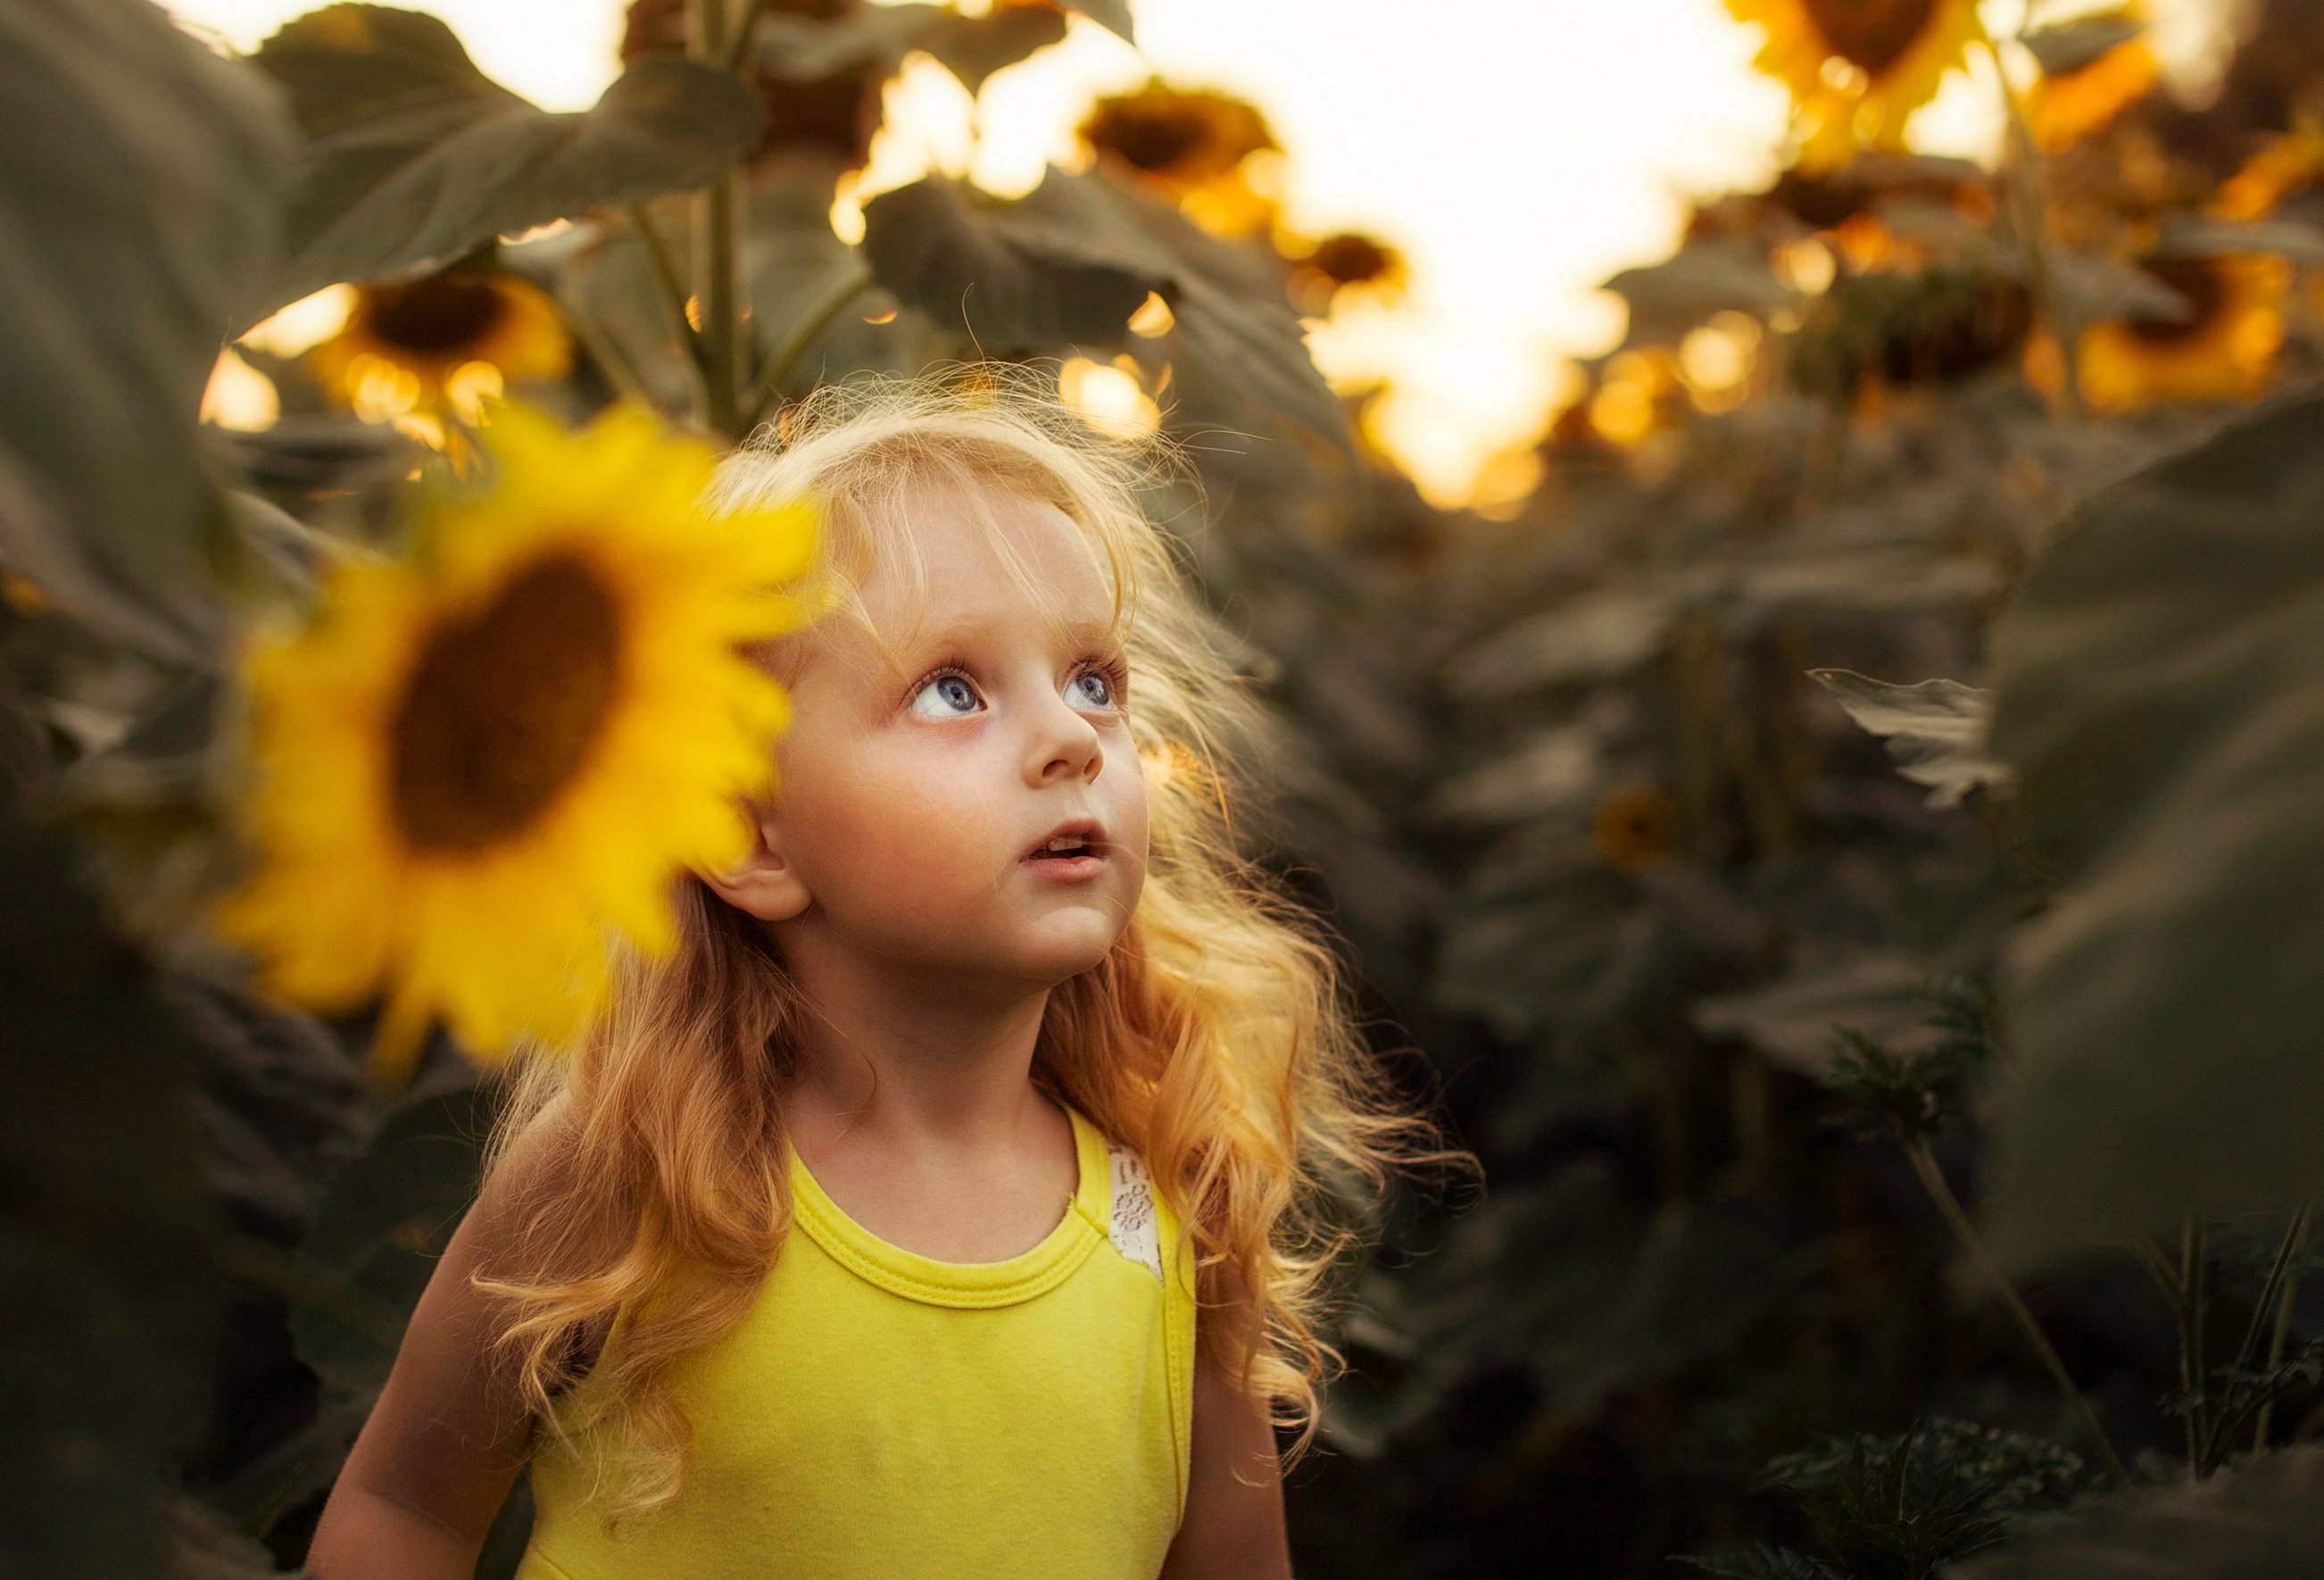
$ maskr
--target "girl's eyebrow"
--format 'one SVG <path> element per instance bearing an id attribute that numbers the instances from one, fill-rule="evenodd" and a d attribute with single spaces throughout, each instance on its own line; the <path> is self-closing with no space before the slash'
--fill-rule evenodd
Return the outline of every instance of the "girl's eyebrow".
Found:
<path id="1" fill-rule="evenodd" d="M 994 635 L 997 622 L 967 618 L 944 626 L 914 630 L 908 640 L 899 644 L 881 644 L 889 665 L 901 678 L 925 658 L 947 651 L 968 647 Z M 1119 626 L 1110 620 L 1069 618 L 1046 621 L 1044 624 L 1067 646 L 1077 651 L 1113 651 L 1121 646 Z"/>

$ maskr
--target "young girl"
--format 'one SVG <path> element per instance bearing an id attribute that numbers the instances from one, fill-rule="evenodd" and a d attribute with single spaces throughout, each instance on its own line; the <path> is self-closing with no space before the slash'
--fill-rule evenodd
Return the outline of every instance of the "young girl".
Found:
<path id="1" fill-rule="evenodd" d="M 1255 709 L 1136 498 L 1146 459 L 1011 382 L 963 394 L 927 381 L 841 386 L 790 412 L 782 444 L 730 457 L 715 488 L 726 507 L 809 494 L 824 503 L 833 615 L 761 654 L 795 699 L 775 799 L 747 809 L 757 839 L 740 866 L 684 882 L 678 954 L 627 971 L 613 1012 L 586 1049 L 522 1067 L 492 1141 L 480 1197 L 450 1242 L 315 1534 L 308 1567 L 325 1580 L 465 1578 L 518 1471 L 530 1458 L 537 1517 L 519 1579 L 1287 1576 L 1275 1425 L 1314 1432 L 1323 1277 L 1348 1238 L 1346 1204 L 1429 1152 L 1425 1123 L 1399 1112 L 1346 1018 L 1328 952 L 1233 848 L 1234 769 L 1259 740 Z"/>

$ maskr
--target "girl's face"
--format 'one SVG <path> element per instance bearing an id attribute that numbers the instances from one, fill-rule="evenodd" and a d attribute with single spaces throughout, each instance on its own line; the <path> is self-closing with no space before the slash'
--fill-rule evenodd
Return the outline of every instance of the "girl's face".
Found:
<path id="1" fill-rule="evenodd" d="M 926 575 L 923 591 L 875 570 L 860 591 L 877 637 L 837 618 L 816 630 L 793 684 L 795 723 L 779 749 L 779 792 L 763 825 L 768 846 L 797 888 L 773 916 L 783 946 L 838 947 L 934 974 L 927 985 L 964 975 L 1047 987 L 1099 965 L 1129 923 L 1146 874 L 1148 825 L 1145 784 L 1127 720 L 1130 679 L 1112 628 L 1112 599 L 1082 532 L 1055 506 L 996 489 L 980 500 L 989 530 L 956 491 L 919 491 L 901 501 L 891 529 L 908 533 Z M 1006 568 L 1004 547 L 1039 585 L 1029 592 Z"/>

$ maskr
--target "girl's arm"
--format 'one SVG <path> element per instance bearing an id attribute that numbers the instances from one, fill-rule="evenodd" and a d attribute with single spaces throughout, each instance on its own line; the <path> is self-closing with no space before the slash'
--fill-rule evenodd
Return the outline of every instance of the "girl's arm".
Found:
<path id="1" fill-rule="evenodd" d="M 530 1451 L 529 1418 L 513 1392 L 486 1366 L 487 1307 L 468 1280 L 489 1244 L 503 1169 L 465 1217 L 440 1260 L 410 1319 L 385 1387 L 356 1440 L 324 1509 L 304 1566 L 320 1580 L 469 1580 L 489 1528 Z"/>
<path id="2" fill-rule="evenodd" d="M 1189 1482 L 1185 1512 L 1158 1580 L 1290 1580 L 1291 1572 L 1275 1434 L 1266 1408 L 1211 1362 L 1206 1346 L 1199 1345 L 1193 1389 Z M 1203 1317 L 1248 1320 L 1246 1305 L 1240 1301 L 1221 1312 L 1206 1310 Z"/>

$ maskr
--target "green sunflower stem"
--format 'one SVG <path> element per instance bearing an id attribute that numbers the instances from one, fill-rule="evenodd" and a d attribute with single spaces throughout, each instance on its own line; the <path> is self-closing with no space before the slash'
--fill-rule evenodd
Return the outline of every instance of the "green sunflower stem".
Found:
<path id="1" fill-rule="evenodd" d="M 2058 344 L 2062 369 L 2062 400 L 2069 416 L 2079 423 L 2088 416 L 2080 388 L 2080 326 L 2068 311 L 2057 282 L 2044 162 L 2028 124 L 2022 101 L 2011 80 L 1999 42 L 1980 30 L 1981 40 L 1995 69 L 2005 111 L 2007 144 L 2005 160 L 2005 188 L 2012 208 L 2013 228 L 2025 249 L 2033 276 L 2032 289 L 2039 315 Z"/>
<path id="2" fill-rule="evenodd" d="M 742 388 L 743 313 L 738 288 L 743 276 L 742 252 L 743 237 L 739 220 L 744 199 L 740 167 L 731 167 L 696 198 L 696 298 L 700 310 L 698 333 L 706 394 L 705 421 L 715 432 L 730 440 L 737 438 Z M 746 17 L 755 17 L 756 5 L 740 6 L 735 0 L 692 0 L 687 13 L 688 53 L 696 58 L 725 62 L 735 40 L 747 36 Z"/>
<path id="3" fill-rule="evenodd" d="M 707 378 L 703 363 L 703 344 L 688 318 L 688 291 L 682 265 L 646 205 L 636 203 L 624 211 L 645 250 L 657 285 L 687 363 L 694 374 L 697 396 L 706 408 L 708 399 Z"/>
<path id="4" fill-rule="evenodd" d="M 759 16 L 764 6 L 764 0 L 743 0 L 741 12 L 730 34 L 724 42 L 724 53 L 725 62 L 730 69 L 740 70 L 747 61 L 750 42 Z"/>
<path id="5" fill-rule="evenodd" d="M 852 254 L 835 279 L 787 330 L 784 336 L 761 365 L 742 405 L 740 429 L 744 435 L 757 426 L 778 394 L 785 379 L 812 344 L 851 302 L 854 301 L 872 282 L 869 270 Z"/>
<path id="6" fill-rule="evenodd" d="M 2037 1319 L 1991 1256 L 1942 1173 L 1924 1139 L 1915 1138 L 1904 1146 L 1918 1176 L 1961 1246 L 2004 1303 L 2061 1391 L 2107 1470 L 2120 1487 L 2129 1489 L 2132 1480 L 2089 1404 L 2048 1340 Z"/>

